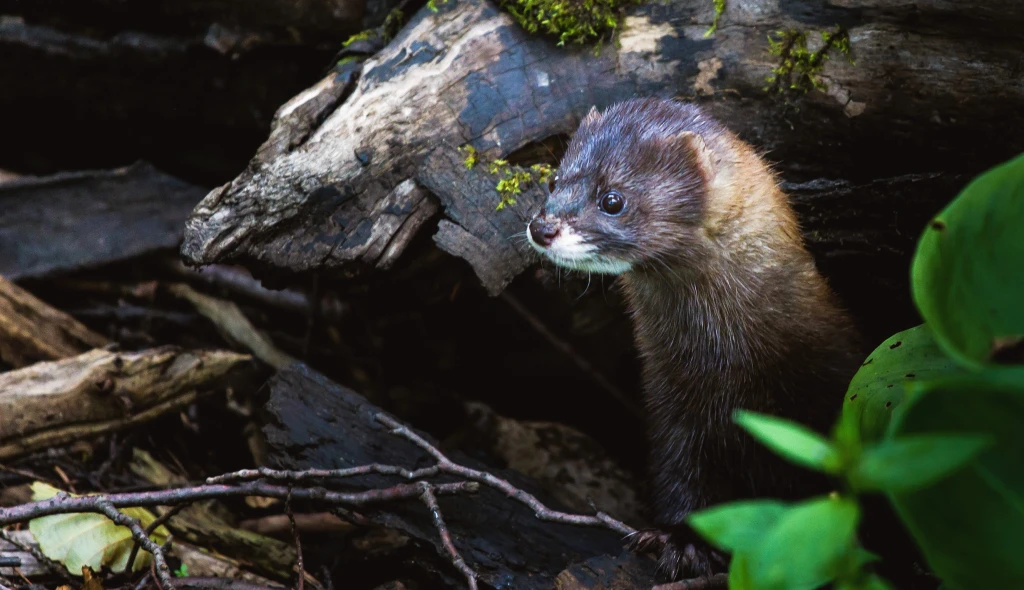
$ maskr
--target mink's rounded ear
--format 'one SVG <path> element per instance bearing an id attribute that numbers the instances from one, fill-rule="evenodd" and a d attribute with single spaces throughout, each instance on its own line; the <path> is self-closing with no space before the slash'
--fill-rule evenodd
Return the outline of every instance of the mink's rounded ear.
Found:
<path id="1" fill-rule="evenodd" d="M 589 125 L 597 122 L 602 117 L 596 106 L 592 106 L 586 117 L 582 120 L 581 125 Z"/>
<path id="2" fill-rule="evenodd" d="M 680 154 L 701 174 L 706 181 L 710 182 L 714 177 L 716 171 L 711 152 L 704 140 L 699 134 L 689 131 L 685 131 L 673 137 L 671 141 Z"/>

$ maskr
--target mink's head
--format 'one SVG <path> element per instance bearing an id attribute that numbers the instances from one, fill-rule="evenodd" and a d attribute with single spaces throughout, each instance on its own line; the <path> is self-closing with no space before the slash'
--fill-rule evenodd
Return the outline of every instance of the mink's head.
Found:
<path id="1" fill-rule="evenodd" d="M 661 99 L 634 99 L 613 105 L 602 114 L 593 109 L 577 130 L 558 169 L 553 188 L 545 204 L 528 225 L 526 234 L 532 246 L 556 264 L 578 270 L 619 275 L 636 268 L 654 264 L 667 264 L 694 254 L 715 159 L 706 142 L 722 132 L 721 127 L 694 106 Z"/>

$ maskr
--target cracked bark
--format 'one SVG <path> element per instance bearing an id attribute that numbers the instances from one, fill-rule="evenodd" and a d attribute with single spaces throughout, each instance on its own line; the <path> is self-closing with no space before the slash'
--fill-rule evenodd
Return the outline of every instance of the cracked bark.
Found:
<path id="1" fill-rule="evenodd" d="M 869 304 L 879 280 L 904 286 L 907 242 L 920 229 L 904 223 L 926 219 L 952 197 L 970 175 L 1024 150 L 1024 136 L 1007 132 L 1024 124 L 1024 88 L 1019 83 L 1024 13 L 1010 0 L 969 7 L 936 0 L 909 5 L 893 0 L 833 3 L 793 0 L 776 4 L 747 1 L 730 2 L 714 37 L 702 37 L 713 19 L 713 4 L 702 0 L 678 0 L 630 8 L 618 44 L 606 43 L 597 57 L 588 47 L 557 48 L 550 39 L 527 35 L 493 4 L 480 0 L 459 0 L 441 4 L 437 13 L 421 9 L 391 43 L 366 62 L 345 64 L 279 110 L 270 140 L 234 181 L 214 191 L 195 209 L 186 229 L 182 255 L 193 264 L 234 261 L 257 268 L 292 271 L 352 269 L 389 265 L 416 229 L 432 223 L 431 196 L 411 203 L 394 197 L 395 188 L 409 182 L 430 192 L 443 213 L 434 238 L 439 248 L 467 260 L 490 293 L 498 293 L 535 258 L 515 236 L 543 197 L 539 189 L 524 192 L 516 206 L 497 211 L 496 178 L 479 167 L 467 171 L 458 148 L 468 143 L 489 159 L 571 133 L 592 104 L 602 107 L 634 95 L 675 96 L 700 102 L 741 136 L 766 152 L 786 180 L 800 182 L 798 206 L 808 239 L 821 263 L 862 273 L 842 278 L 867 295 L 852 294 L 852 307 Z M 810 44 L 837 24 L 849 30 L 856 66 L 834 54 L 820 74 L 830 90 L 782 97 L 762 89 L 778 58 L 767 53 L 767 34 L 784 29 L 807 30 Z M 818 210 L 826 204 L 846 225 L 842 241 Z M 880 277 L 874 266 L 901 270 Z"/>

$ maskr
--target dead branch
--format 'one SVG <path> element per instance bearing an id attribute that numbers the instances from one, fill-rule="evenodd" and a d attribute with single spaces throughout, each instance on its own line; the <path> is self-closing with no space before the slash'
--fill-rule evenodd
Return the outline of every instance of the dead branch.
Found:
<path id="1" fill-rule="evenodd" d="M 432 456 L 437 462 L 438 469 L 442 472 L 463 477 L 469 480 L 485 484 L 500 490 L 510 497 L 530 507 L 537 518 L 542 520 L 582 526 L 591 526 L 607 528 L 626 536 L 636 533 L 636 529 L 604 513 L 600 512 L 592 516 L 571 514 L 550 509 L 534 496 L 514 486 L 506 480 L 499 478 L 488 472 L 472 469 L 456 464 L 446 457 L 442 452 L 405 426 L 385 414 L 377 414 L 375 418 L 392 429 L 392 433 L 405 438 Z"/>
<path id="2" fill-rule="evenodd" d="M 212 321 L 224 337 L 234 344 L 242 346 L 249 350 L 258 358 L 273 367 L 279 369 L 297 360 L 280 350 L 266 337 L 257 330 L 235 303 L 200 293 L 185 284 L 170 285 L 171 293 L 188 301 L 195 306 L 198 312 Z"/>
<path id="3" fill-rule="evenodd" d="M 466 576 L 470 590 L 477 590 L 477 575 L 466 563 L 454 545 L 449 531 L 445 523 L 439 506 L 431 485 L 420 481 L 422 492 L 421 498 L 429 510 L 434 523 L 437 528 L 444 546 L 454 566 Z"/>
<path id="4" fill-rule="evenodd" d="M 50 361 L 77 355 L 94 348 L 101 348 L 111 343 L 108 339 L 91 331 L 69 315 L 50 306 L 0 275 L 0 359 L 15 367 L 23 367 L 37 361 Z"/>
<path id="5" fill-rule="evenodd" d="M 237 371 L 243 371 L 251 357 L 226 351 L 189 352 L 173 347 L 162 347 L 141 352 L 123 353 L 95 350 L 64 360 L 37 364 L 0 375 L 0 459 L 122 429 L 151 420 L 165 413 L 187 405 L 203 394 L 214 390 Z"/>

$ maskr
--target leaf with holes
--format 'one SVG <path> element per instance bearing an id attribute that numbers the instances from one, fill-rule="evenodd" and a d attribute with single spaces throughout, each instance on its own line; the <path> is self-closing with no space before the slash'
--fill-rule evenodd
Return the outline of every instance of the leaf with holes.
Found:
<path id="1" fill-rule="evenodd" d="M 71 574 L 80 575 L 84 566 L 98 572 L 106 566 L 111 572 L 118 573 L 125 571 L 130 553 L 134 543 L 129 529 L 115 524 L 104 515 L 92 513 L 60 514 L 37 518 L 29 521 L 29 528 L 43 553 L 48 557 L 63 564 Z M 34 501 L 46 500 L 60 493 L 58 489 L 40 482 L 36 482 L 31 485 Z M 144 529 L 148 527 L 156 518 L 143 508 L 127 508 L 120 511 L 139 521 Z M 140 549 L 133 565 L 133 572 L 148 567 L 151 555 Z M 165 527 L 159 526 L 150 537 L 157 544 L 164 544 L 171 534 Z"/>
<path id="2" fill-rule="evenodd" d="M 1024 255 L 1024 242 L 1020 232 L 1024 225 L 1024 153 L 1016 158 L 991 169 L 976 178 L 928 225 L 919 242 L 912 267 L 912 290 L 915 303 L 932 330 L 939 345 L 960 364 L 975 369 L 998 363 L 1024 364 L 1024 273 L 1021 266 Z"/>
<path id="3" fill-rule="evenodd" d="M 950 375 L 915 384 L 904 410 L 894 421 L 892 433 L 895 439 L 914 436 L 960 434 L 971 435 L 983 434 L 991 438 L 995 444 L 985 448 L 963 468 L 927 487 L 913 491 L 890 494 L 890 499 L 931 566 L 950 589 L 973 588 L 1024 588 L 1024 562 L 1020 559 L 1019 550 L 1024 544 L 1024 473 L 1020 463 L 1024 451 L 1024 367 L 998 367 L 979 372 Z"/>
<path id="4" fill-rule="evenodd" d="M 906 392 L 906 385 L 912 382 L 957 372 L 961 370 L 936 343 L 928 326 L 921 325 L 896 334 L 877 347 L 868 357 L 851 381 L 844 400 L 842 420 L 848 424 L 854 424 L 859 432 L 861 442 L 873 442 L 882 439 L 888 428 L 893 414 L 900 411 Z"/>

